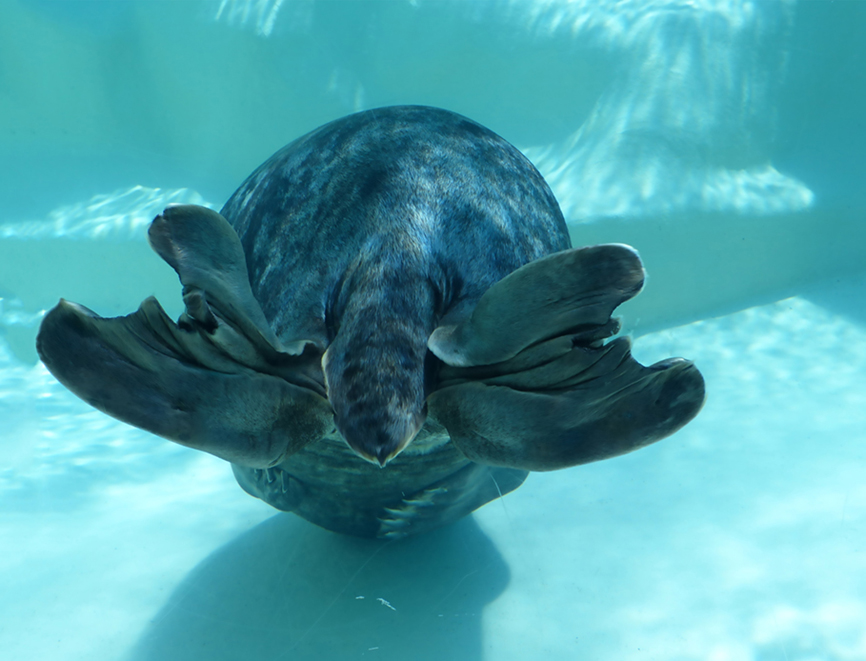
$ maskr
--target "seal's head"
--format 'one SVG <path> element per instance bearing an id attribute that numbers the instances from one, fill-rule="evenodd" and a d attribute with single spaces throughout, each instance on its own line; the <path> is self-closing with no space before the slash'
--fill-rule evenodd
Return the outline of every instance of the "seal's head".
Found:
<path id="1" fill-rule="evenodd" d="M 351 448 L 361 457 L 383 467 L 407 447 L 425 423 L 427 412 L 426 400 L 436 359 L 428 352 L 427 343 L 434 321 L 433 299 L 429 285 L 407 277 L 405 268 L 385 268 L 380 264 L 373 276 L 361 276 L 356 272 L 350 280 L 350 286 L 343 286 L 346 302 L 338 305 L 334 315 L 338 329 L 322 360 L 328 397 L 335 414 L 336 427 Z"/>
<path id="2" fill-rule="evenodd" d="M 415 390 L 412 374 L 383 373 L 380 367 L 362 366 L 357 360 L 333 359 L 335 352 L 332 347 L 327 353 L 323 364 L 327 381 L 328 397 L 335 413 L 335 424 L 347 443 L 360 457 L 383 466 L 406 448 L 424 424 L 426 416 L 423 394 L 419 397 Z"/>

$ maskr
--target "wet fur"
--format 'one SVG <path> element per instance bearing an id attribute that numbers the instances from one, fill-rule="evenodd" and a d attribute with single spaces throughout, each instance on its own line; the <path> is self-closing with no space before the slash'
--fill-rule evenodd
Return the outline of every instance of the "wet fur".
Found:
<path id="1" fill-rule="evenodd" d="M 286 146 L 253 173 L 225 205 L 221 213 L 237 230 L 245 251 L 253 292 L 277 336 L 286 343 L 312 339 L 326 350 L 325 377 L 338 428 L 356 450 L 372 458 L 389 459 L 406 437 L 422 426 L 426 415 L 425 401 L 435 378 L 436 362 L 428 356 L 427 339 L 444 318 L 460 318 L 490 286 L 515 269 L 546 254 L 570 247 L 566 227 L 551 190 L 528 160 L 502 138 L 464 117 L 434 108 L 402 107 L 367 111 L 328 124 Z"/>

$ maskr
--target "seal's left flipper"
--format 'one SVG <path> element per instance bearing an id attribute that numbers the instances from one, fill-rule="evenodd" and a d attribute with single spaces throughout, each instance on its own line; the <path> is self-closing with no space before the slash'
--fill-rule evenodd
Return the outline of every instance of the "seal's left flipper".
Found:
<path id="1" fill-rule="evenodd" d="M 74 393 L 105 413 L 169 439 L 248 467 L 269 467 L 332 429 L 334 416 L 327 402 L 316 339 L 294 343 L 287 352 L 279 343 L 251 291 L 243 251 L 236 233 L 221 215 L 203 207 L 184 205 L 167 208 L 152 224 L 148 234 L 153 248 L 179 273 L 186 309 L 176 326 L 153 297 L 144 301 L 138 311 L 125 317 L 102 318 L 83 307 L 62 300 L 43 320 L 37 340 L 37 350 L 49 370 Z"/>
<path id="2" fill-rule="evenodd" d="M 464 380 L 436 391 L 428 399 L 429 415 L 447 428 L 453 442 L 468 459 L 482 464 L 538 471 L 553 470 L 613 457 L 638 449 L 674 433 L 697 415 L 705 399 L 704 380 L 691 361 L 670 359 L 648 367 L 642 366 L 631 357 L 627 339 L 618 339 L 599 349 L 577 346 L 554 361 L 535 369 L 478 380 Z M 538 382 L 542 374 L 552 375 L 554 382 Z"/>
<path id="3" fill-rule="evenodd" d="M 173 324 L 154 298 L 148 298 L 136 312 L 125 317 L 102 318 L 83 307 L 63 300 L 44 317 L 37 339 L 37 349 L 45 365 L 60 382 L 89 404 L 113 417 L 189 447 L 202 450 L 241 465 L 259 468 L 271 466 L 333 429 L 333 414 L 325 398 L 301 378 L 292 380 L 276 375 L 260 373 L 232 360 L 195 331 L 184 331 Z M 288 377 L 290 366 L 286 361 L 280 369 Z M 285 357 L 302 363 L 303 357 Z"/>
<path id="4" fill-rule="evenodd" d="M 420 491 L 405 498 L 399 503 L 385 509 L 379 520 L 380 525 L 377 537 L 393 539 L 425 532 L 460 519 L 483 505 L 512 491 L 522 484 L 528 475 L 527 471 L 481 465 L 473 463 L 442 480 Z"/>

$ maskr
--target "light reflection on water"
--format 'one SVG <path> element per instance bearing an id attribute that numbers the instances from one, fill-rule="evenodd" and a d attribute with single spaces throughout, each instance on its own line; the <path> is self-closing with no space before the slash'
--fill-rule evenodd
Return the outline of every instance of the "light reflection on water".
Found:
<path id="1" fill-rule="evenodd" d="M 147 226 L 168 204 L 194 204 L 212 207 L 196 192 L 188 189 L 166 190 L 137 185 L 125 190 L 121 190 L 106 194 L 97 194 L 86 202 L 64 205 L 50 212 L 46 219 L 23 222 L 7 222 L 0 225 L 0 239 L 34 240 L 52 238 L 109 241 L 143 240 Z"/>

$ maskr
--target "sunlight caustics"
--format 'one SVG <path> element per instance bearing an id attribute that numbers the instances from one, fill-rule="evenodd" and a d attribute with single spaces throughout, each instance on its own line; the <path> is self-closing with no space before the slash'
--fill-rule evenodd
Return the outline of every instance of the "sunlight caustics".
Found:
<path id="1" fill-rule="evenodd" d="M 689 210 L 701 212 L 733 211 L 749 214 L 800 212 L 811 207 L 815 196 L 803 182 L 777 171 L 771 164 L 769 148 L 775 129 L 772 105 L 786 66 L 794 2 L 755 3 L 743 2 L 540 2 L 533 5 L 531 23 L 536 31 L 566 31 L 616 52 L 625 61 L 583 125 L 563 144 L 525 149 L 555 190 L 567 218 L 576 223 L 608 216 L 640 217 Z"/>
<path id="2" fill-rule="evenodd" d="M 543 39 L 564 35 L 574 43 L 589 44 L 608 53 L 619 62 L 615 74 L 589 116 L 566 140 L 553 145 L 521 145 L 554 189 L 569 222 L 579 223 L 609 216 L 639 217 L 682 211 L 770 214 L 800 212 L 813 206 L 815 196 L 805 183 L 772 167 L 769 148 L 776 129 L 773 104 L 787 66 L 795 4 L 793 0 L 768 3 L 751 0 L 694 0 L 686 3 L 669 0 L 536 0 L 490 0 L 474 3 L 451 2 L 455 13 L 464 12 L 469 19 L 495 21 Z M 253 26 L 258 35 L 279 39 L 287 37 L 273 32 L 284 4 L 268 0 L 221 0 L 216 17 L 238 27 Z M 354 112 L 370 107 L 362 79 L 335 69 L 327 88 L 349 99 Z M 315 3 L 295 3 L 285 23 L 295 29 L 308 22 Z M 300 22 L 297 17 L 302 10 L 307 19 Z M 416 10 L 425 3 L 410 3 Z M 580 85 L 580 80 L 562 83 Z"/>
<path id="3" fill-rule="evenodd" d="M 45 220 L 36 220 L 24 222 L 11 222 L 0 225 L 0 239 L 44 239 L 55 238 L 112 241 L 144 241 L 146 229 L 155 217 L 169 204 L 194 204 L 211 207 L 197 192 L 187 189 L 167 190 L 138 186 L 111 193 L 94 195 L 88 202 L 65 205 L 50 212 Z"/>

